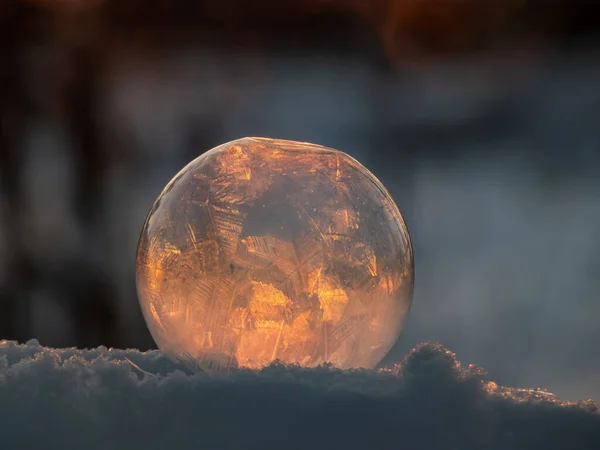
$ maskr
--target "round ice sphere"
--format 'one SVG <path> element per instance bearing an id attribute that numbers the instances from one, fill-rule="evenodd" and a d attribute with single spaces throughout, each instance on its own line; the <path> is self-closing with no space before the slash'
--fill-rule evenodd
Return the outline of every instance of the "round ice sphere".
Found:
<path id="1" fill-rule="evenodd" d="M 262 367 L 277 359 L 310 367 L 327 362 L 342 368 L 376 366 L 397 340 L 411 304 L 413 287 L 413 253 L 407 228 L 390 194 L 372 173 L 354 159 L 340 151 L 313 144 L 263 138 L 244 138 L 221 145 L 193 160 L 170 181 L 151 208 L 142 230 L 137 253 L 137 290 L 145 320 L 160 350 L 172 358 L 212 372 L 239 366 Z"/>

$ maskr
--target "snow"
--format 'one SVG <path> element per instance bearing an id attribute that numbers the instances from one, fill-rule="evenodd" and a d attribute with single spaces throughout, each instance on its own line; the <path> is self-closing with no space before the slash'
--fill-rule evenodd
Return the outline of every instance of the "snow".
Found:
<path id="1" fill-rule="evenodd" d="M 562 402 L 550 393 L 535 389 L 509 389 L 488 381 L 483 370 L 474 366 L 462 367 L 452 352 L 437 344 L 421 344 L 393 369 L 379 371 L 363 370 L 343 371 L 330 367 L 308 369 L 275 363 L 259 371 L 240 369 L 223 375 L 189 374 L 170 362 L 157 351 L 144 352 L 101 348 L 87 350 L 45 348 L 33 339 L 25 344 L 0 340 L 0 441 L 3 449 L 160 449 L 183 448 L 210 449 L 429 449 L 597 449 L 600 442 L 600 407 L 592 401 L 574 403 Z"/>

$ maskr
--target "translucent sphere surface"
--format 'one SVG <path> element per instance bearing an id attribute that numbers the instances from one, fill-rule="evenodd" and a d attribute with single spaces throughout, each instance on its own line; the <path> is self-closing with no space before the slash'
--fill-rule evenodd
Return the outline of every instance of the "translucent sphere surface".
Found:
<path id="1" fill-rule="evenodd" d="M 329 362 L 342 368 L 375 366 L 386 354 L 398 338 L 412 301 L 413 281 L 413 257 L 409 234 L 399 211 L 386 189 L 364 166 L 342 152 L 313 144 L 261 138 L 245 138 L 218 146 L 192 161 L 169 182 L 154 204 L 143 227 L 137 253 L 137 290 L 146 322 L 159 348 L 170 357 L 209 371 L 216 371 L 238 366 L 261 367 L 276 359 L 308 366 Z"/>

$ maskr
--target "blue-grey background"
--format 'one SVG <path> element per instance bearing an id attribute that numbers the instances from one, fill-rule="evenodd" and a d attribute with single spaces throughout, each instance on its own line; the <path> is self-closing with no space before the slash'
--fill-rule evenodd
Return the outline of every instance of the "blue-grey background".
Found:
<path id="1" fill-rule="evenodd" d="M 383 364 L 398 362 L 418 342 L 436 340 L 457 353 L 462 362 L 482 365 L 499 384 L 543 387 L 566 399 L 600 398 L 600 172 L 600 51 L 597 7 L 591 2 L 507 2 L 382 0 L 377 2 L 176 2 L 99 0 L 85 3 L 6 0 L 0 8 L 0 57 L 4 63 L 0 79 L 0 338 L 23 340 L 37 338 L 44 346 L 101 346 L 154 348 L 139 310 L 134 287 L 134 251 L 145 214 L 164 185 L 189 160 L 222 142 L 249 135 L 310 141 L 343 150 L 363 162 L 390 190 L 407 222 L 414 243 L 416 274 L 414 303 L 404 333 Z"/>

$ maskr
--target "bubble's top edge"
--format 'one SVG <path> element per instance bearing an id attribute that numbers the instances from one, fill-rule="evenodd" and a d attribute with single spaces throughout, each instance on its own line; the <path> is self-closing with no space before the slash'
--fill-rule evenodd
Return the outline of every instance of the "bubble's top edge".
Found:
<path id="1" fill-rule="evenodd" d="M 248 140 L 263 144 L 280 145 L 282 150 L 300 150 L 304 147 L 312 148 L 313 149 L 328 152 L 334 152 L 343 153 L 342 151 L 320 144 L 309 142 L 267 137 L 247 136 L 231 142 L 232 143 Z"/>

